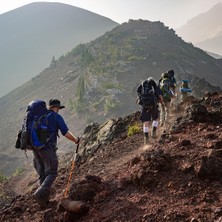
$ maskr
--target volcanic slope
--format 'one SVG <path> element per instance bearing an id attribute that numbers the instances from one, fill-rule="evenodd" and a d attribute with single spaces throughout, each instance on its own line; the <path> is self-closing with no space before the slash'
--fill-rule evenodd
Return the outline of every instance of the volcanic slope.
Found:
<path id="1" fill-rule="evenodd" d="M 215 93 L 207 95 L 201 99 L 192 98 L 180 106 L 180 113 L 174 110 L 171 115 L 170 130 L 160 129 L 158 141 L 151 141 L 149 145 L 143 146 L 143 136 L 141 131 L 131 136 L 127 136 L 127 129 L 139 123 L 139 111 L 123 118 L 110 120 L 102 125 L 92 124 L 85 128 L 79 155 L 77 159 L 69 195 L 69 199 L 83 201 L 88 207 L 81 213 L 74 213 L 66 211 L 60 204 L 67 184 L 71 162 L 72 154 L 61 157 L 59 175 L 54 185 L 55 194 L 46 209 L 40 209 L 36 202 L 32 199 L 32 195 L 37 185 L 36 178 L 29 179 L 27 187 L 31 189 L 23 195 L 15 196 L 8 205 L 4 206 L 0 214 L 0 221 L 125 221 L 151 221 L 160 222 L 171 221 L 197 222 L 222 221 L 221 197 L 222 190 L 221 183 L 222 167 L 221 163 L 222 153 L 222 95 Z M 12 183 L 6 182 L 7 188 L 15 191 L 16 182 Z M 6 188 L 2 183 L 5 193 Z"/>

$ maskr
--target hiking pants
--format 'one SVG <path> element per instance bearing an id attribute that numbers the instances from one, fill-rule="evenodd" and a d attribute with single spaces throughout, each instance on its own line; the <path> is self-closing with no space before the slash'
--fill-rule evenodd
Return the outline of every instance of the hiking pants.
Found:
<path id="1" fill-rule="evenodd" d="M 160 120 L 160 124 L 163 125 L 168 121 L 169 116 L 170 102 L 165 102 L 165 106 L 161 106 L 161 111 Z"/>
<path id="2" fill-rule="evenodd" d="M 159 112 L 158 107 L 155 107 L 150 109 L 142 108 L 142 110 L 140 119 L 144 124 L 144 122 L 156 120 L 159 118 Z"/>
<path id="3" fill-rule="evenodd" d="M 49 146 L 45 147 L 41 150 L 39 151 L 33 150 L 34 158 L 33 163 L 34 161 L 34 167 L 39 176 L 40 187 L 38 188 L 37 193 L 38 191 L 41 195 L 45 195 L 48 196 L 52 185 L 57 176 L 58 172 L 58 158 L 56 152 L 57 148 L 55 147 L 47 147 Z"/>
<path id="4" fill-rule="evenodd" d="M 188 94 L 185 92 L 183 92 L 181 96 L 182 100 L 182 102 L 185 102 L 186 99 Z"/>

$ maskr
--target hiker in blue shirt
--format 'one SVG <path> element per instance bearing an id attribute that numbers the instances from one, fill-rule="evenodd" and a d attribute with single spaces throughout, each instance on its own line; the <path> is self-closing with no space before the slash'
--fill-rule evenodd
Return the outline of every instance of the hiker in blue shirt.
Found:
<path id="1" fill-rule="evenodd" d="M 181 80 L 182 82 L 180 88 L 182 102 L 186 102 L 185 101 L 188 95 L 188 93 L 191 93 L 192 91 L 188 85 L 189 81 L 190 80 Z"/>
<path id="2" fill-rule="evenodd" d="M 76 144 L 79 144 L 79 139 L 74 136 L 69 130 L 62 116 L 58 114 L 59 110 L 66 107 L 61 105 L 59 100 L 55 99 L 51 99 L 49 102 L 49 109 L 52 114 L 48 118 L 48 125 L 49 139 L 44 147 L 40 150 L 33 150 L 34 158 L 34 167 L 39 176 L 40 185 L 36 191 L 33 196 L 41 207 L 46 207 L 49 201 L 50 189 L 57 176 L 58 172 L 58 159 L 56 151 L 57 151 L 57 140 L 58 132 L 60 131 L 62 135 Z"/>

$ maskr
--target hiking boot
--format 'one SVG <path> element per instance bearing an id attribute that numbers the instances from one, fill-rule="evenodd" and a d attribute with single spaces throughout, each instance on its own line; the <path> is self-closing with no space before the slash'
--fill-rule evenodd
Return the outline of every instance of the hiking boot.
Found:
<path id="1" fill-rule="evenodd" d="M 144 145 L 147 145 L 149 141 L 148 133 L 145 133 L 144 136 Z"/>
<path id="2" fill-rule="evenodd" d="M 149 141 L 148 137 L 144 137 L 144 145 L 147 145 Z"/>
<path id="3" fill-rule="evenodd" d="M 43 208 L 47 207 L 47 205 L 48 201 L 43 198 L 40 194 L 36 192 L 36 193 L 33 194 L 34 199 L 35 199 L 42 209 Z"/>
<path id="4" fill-rule="evenodd" d="M 152 130 L 152 138 L 154 139 L 158 138 L 157 137 L 156 133 L 157 127 L 153 127 Z"/>

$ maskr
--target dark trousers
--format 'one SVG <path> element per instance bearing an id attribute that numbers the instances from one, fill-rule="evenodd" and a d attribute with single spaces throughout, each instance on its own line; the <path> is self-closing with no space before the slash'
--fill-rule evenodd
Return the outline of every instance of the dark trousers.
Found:
<path id="1" fill-rule="evenodd" d="M 34 156 L 34 167 L 39 176 L 40 187 L 37 190 L 38 193 L 46 198 L 50 197 L 49 196 L 50 189 L 53 183 L 57 176 L 58 172 L 58 158 L 56 153 L 56 149 L 58 148 L 52 147 L 44 147 L 42 150 L 38 151 L 34 150 L 33 152 Z"/>
<path id="2" fill-rule="evenodd" d="M 144 122 L 156 120 L 159 118 L 159 112 L 158 107 L 153 107 L 155 108 L 146 109 L 148 108 L 142 108 L 142 111 L 140 119 L 143 123 Z"/>

